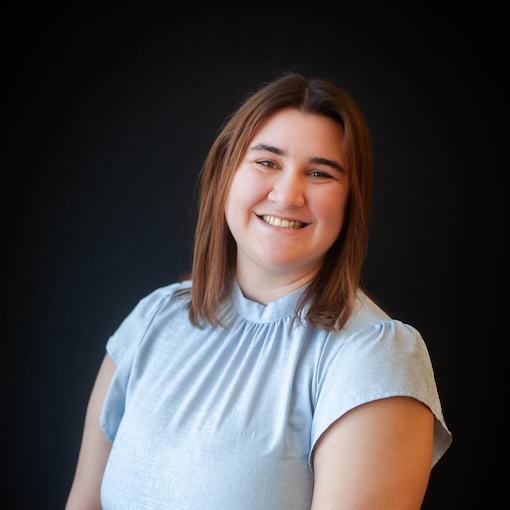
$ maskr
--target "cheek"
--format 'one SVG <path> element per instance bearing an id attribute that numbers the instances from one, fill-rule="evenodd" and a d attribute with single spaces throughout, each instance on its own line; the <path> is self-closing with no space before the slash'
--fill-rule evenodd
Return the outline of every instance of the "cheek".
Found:
<path id="1" fill-rule="evenodd" d="M 225 214 L 225 218 L 230 229 L 232 229 L 232 221 L 238 216 L 235 212 L 237 204 L 235 198 L 239 194 L 231 187 L 230 191 L 227 196 L 225 203 L 225 207 L 224 210 Z"/>
<path id="2" fill-rule="evenodd" d="M 331 228 L 340 231 L 344 220 L 347 200 L 347 193 L 343 192 L 340 195 L 337 193 L 326 196 L 320 197 L 316 200 L 316 215 L 326 221 Z"/>
<path id="3" fill-rule="evenodd" d="M 244 171 L 241 167 L 234 176 L 230 190 L 228 202 L 230 202 L 232 207 L 239 207 L 248 208 L 252 207 L 264 199 L 269 192 L 267 185 L 262 177 L 255 172 Z"/>
<path id="4" fill-rule="evenodd" d="M 329 217 L 332 221 L 335 217 L 339 221 L 344 217 L 347 200 L 347 194 L 343 189 L 339 192 L 333 193 L 329 193 L 326 195 L 321 197 L 316 200 L 317 214 L 319 214 L 323 217 Z"/>
<path id="5" fill-rule="evenodd" d="M 243 221 L 253 204 L 254 190 L 254 184 L 250 182 L 245 172 L 238 170 L 234 176 L 227 197 L 225 205 L 225 216 L 231 230 L 235 229 L 235 225 Z"/>

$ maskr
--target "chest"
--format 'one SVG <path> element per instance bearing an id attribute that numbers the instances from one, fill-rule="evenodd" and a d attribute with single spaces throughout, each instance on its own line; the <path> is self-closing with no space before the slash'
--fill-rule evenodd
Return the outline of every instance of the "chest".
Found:
<path id="1" fill-rule="evenodd" d="M 134 490 L 139 496 L 150 488 L 147 498 L 160 494 L 162 498 L 174 497 L 177 490 L 180 499 L 196 502 L 210 491 L 209 502 L 203 501 L 201 506 L 171 506 L 171 508 L 216 508 L 211 502 L 219 497 L 222 502 L 217 508 L 294 508 L 301 508 L 303 500 L 309 505 L 312 483 L 308 462 L 314 402 L 314 363 L 307 352 L 307 343 L 285 342 L 281 334 L 270 335 L 242 330 L 225 335 L 221 332 L 196 332 L 192 337 L 180 338 L 178 329 L 152 339 L 148 337 L 134 359 L 126 393 L 125 410 L 114 443 L 104 483 L 110 494 L 117 493 L 116 497 Z M 296 487 L 295 480 L 300 480 L 298 494 L 288 495 L 289 487 Z M 189 495 L 189 490 L 196 491 L 199 478 L 201 497 Z M 267 500 L 261 497 L 261 491 L 267 494 Z M 243 506 L 238 506 L 241 500 L 247 501 Z"/>

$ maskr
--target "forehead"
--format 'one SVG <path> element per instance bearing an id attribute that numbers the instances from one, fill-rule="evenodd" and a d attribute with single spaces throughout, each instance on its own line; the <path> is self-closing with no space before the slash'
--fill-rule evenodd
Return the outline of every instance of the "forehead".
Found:
<path id="1" fill-rule="evenodd" d="M 247 148 L 249 150 L 255 143 L 265 143 L 281 149 L 285 152 L 292 150 L 302 152 L 309 152 L 315 155 L 326 156 L 326 155 L 338 157 L 343 156 L 344 129 L 341 124 L 328 117 L 317 114 L 304 113 L 294 108 L 285 108 L 272 114 L 262 122 L 251 138 Z"/>

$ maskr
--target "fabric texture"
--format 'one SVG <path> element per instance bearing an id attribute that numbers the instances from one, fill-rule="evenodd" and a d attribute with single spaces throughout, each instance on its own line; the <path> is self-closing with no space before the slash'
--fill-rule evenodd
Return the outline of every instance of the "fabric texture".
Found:
<path id="1" fill-rule="evenodd" d="M 293 312 L 303 288 L 265 306 L 246 299 L 236 283 L 233 290 L 233 299 L 220 313 L 227 328 L 207 326 L 196 328 L 190 325 L 185 298 L 175 296 L 175 291 L 192 284 L 184 281 L 157 289 L 139 302 L 108 341 L 106 348 L 117 367 L 100 418 L 101 425 L 113 445 L 103 480 L 101 497 L 104 510 L 153 509 L 191 510 L 310 510 L 313 485 L 311 455 L 314 445 L 326 428 L 350 409 L 373 400 L 400 395 L 411 396 L 425 403 L 436 417 L 432 468 L 450 446 L 452 438 L 444 419 L 430 358 L 425 342 L 416 329 L 390 317 L 360 290 L 353 316 L 339 333 L 325 332 L 298 322 L 290 329 Z"/>

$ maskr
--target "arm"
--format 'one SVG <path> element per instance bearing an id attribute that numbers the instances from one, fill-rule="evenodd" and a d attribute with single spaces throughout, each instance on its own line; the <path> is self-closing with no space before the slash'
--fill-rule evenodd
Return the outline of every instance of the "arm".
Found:
<path id="1" fill-rule="evenodd" d="M 111 448 L 111 444 L 100 426 L 99 419 L 105 396 L 116 367 L 108 354 L 104 358 L 95 381 L 87 408 L 81 445 L 75 475 L 65 508 L 67 510 L 101 510 L 100 489 L 104 471 Z"/>
<path id="2" fill-rule="evenodd" d="M 311 510 L 416 510 L 420 509 L 424 498 L 431 470 L 434 426 L 434 417 L 428 407 L 413 398 L 405 397 L 391 397 L 364 404 L 352 410 L 332 424 L 318 441 L 313 457 L 315 481 Z"/>

